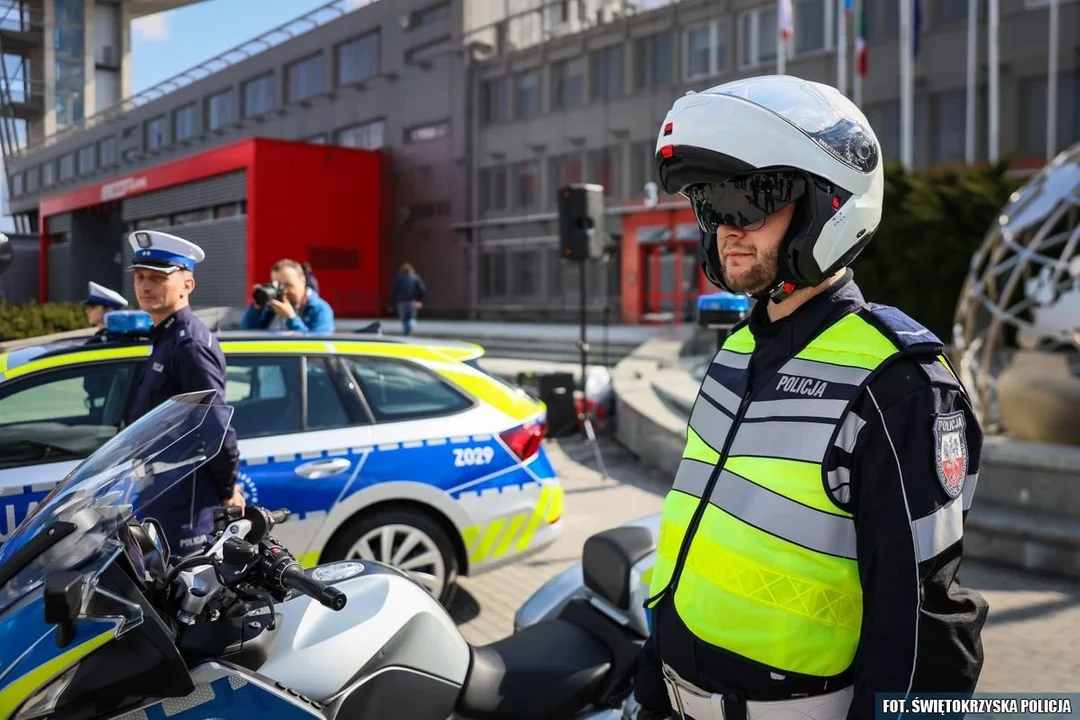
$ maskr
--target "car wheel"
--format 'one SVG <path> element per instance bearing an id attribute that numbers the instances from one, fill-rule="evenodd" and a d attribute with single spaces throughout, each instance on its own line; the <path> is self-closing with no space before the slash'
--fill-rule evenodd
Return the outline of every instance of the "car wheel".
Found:
<path id="1" fill-rule="evenodd" d="M 459 567 L 452 542 L 439 524 L 424 513 L 409 509 L 395 509 L 362 517 L 352 523 L 327 551 L 325 560 L 361 559 L 372 560 L 393 566 L 406 572 L 424 587 L 445 606 L 449 606 L 456 591 L 456 583 Z"/>

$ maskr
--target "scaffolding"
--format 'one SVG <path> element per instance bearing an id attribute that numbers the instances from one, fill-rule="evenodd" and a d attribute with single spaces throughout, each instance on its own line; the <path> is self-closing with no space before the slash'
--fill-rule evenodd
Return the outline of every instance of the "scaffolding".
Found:
<path id="1" fill-rule="evenodd" d="M 44 111 L 44 89 L 42 83 L 33 77 L 31 59 L 35 54 L 40 58 L 44 44 L 44 13 L 43 0 L 0 0 L 0 148 L 3 158 L 7 183 L 10 191 L 12 180 L 10 161 L 27 147 L 30 123 L 41 118 Z M 29 218 L 21 215 L 15 218 L 16 232 L 27 233 L 32 231 Z"/>

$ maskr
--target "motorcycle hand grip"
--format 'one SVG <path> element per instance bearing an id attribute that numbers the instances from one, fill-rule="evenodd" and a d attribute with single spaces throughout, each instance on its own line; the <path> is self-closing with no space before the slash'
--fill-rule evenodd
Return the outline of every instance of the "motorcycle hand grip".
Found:
<path id="1" fill-rule="evenodd" d="M 298 563 L 293 562 L 284 569 L 281 576 L 281 583 L 284 587 L 295 590 L 317 601 L 324 606 L 335 611 L 340 611 L 345 607 L 347 600 L 346 594 L 334 587 L 312 578 L 305 574 Z"/>

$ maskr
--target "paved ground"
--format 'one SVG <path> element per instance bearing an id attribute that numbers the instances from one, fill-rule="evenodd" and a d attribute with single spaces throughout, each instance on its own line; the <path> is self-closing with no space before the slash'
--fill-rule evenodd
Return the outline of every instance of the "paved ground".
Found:
<path id="1" fill-rule="evenodd" d="M 513 615 L 517 607 L 552 574 L 578 561 L 583 542 L 591 533 L 660 510 L 664 488 L 670 481 L 634 462 L 629 455 L 609 440 L 601 440 L 602 457 L 612 479 L 606 481 L 597 473 L 592 447 L 575 438 L 548 442 L 548 449 L 567 489 L 564 533 L 559 541 L 542 553 L 520 565 L 503 568 L 476 579 L 464 579 L 453 612 L 468 640 L 479 645 L 500 638 L 511 632 Z M 989 692 L 1049 692 L 1075 690 L 1080 686 L 1080 589 L 1075 583 L 1021 573 L 1010 569 L 970 563 L 962 570 L 964 583 L 983 591 L 992 609 L 983 636 L 986 661 L 978 690 Z"/>

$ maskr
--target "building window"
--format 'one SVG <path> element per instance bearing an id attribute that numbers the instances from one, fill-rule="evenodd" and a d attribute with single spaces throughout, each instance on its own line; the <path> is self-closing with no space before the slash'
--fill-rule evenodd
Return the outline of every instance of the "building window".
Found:
<path id="1" fill-rule="evenodd" d="M 435 123 L 431 123 L 407 128 L 405 132 L 405 143 L 416 143 L 435 139 L 449 135 L 451 126 L 449 120 Z"/>
<path id="2" fill-rule="evenodd" d="M 268 73 L 262 76 L 248 81 L 243 84 L 243 118 L 250 118 L 266 113 L 274 107 L 274 78 L 273 73 Z"/>
<path id="3" fill-rule="evenodd" d="M 286 71 L 286 102 L 297 102 L 311 97 L 323 92 L 325 88 L 324 55 L 320 53 L 287 65 Z"/>
<path id="4" fill-rule="evenodd" d="M 480 212 L 505 210 L 507 206 L 507 175 L 505 166 L 497 166 L 480 169 L 478 178 L 479 192 Z"/>
<path id="5" fill-rule="evenodd" d="M 235 118 L 235 92 L 231 87 L 209 97 L 207 101 L 207 128 L 212 131 L 223 127 L 233 122 Z"/>
<path id="6" fill-rule="evenodd" d="M 687 28 L 684 38 L 684 80 L 689 81 L 722 73 L 726 70 L 726 41 L 727 26 L 724 20 L 697 25 Z"/>
<path id="7" fill-rule="evenodd" d="M 197 103 L 191 103 L 174 111 L 173 120 L 173 125 L 174 139 L 178 142 L 188 140 L 196 135 Z"/>
<path id="8" fill-rule="evenodd" d="M 340 44 L 336 50 L 337 78 L 337 85 L 342 86 L 361 81 L 379 74 L 380 34 L 377 30 Z"/>
<path id="9" fill-rule="evenodd" d="M 78 150 L 77 159 L 77 167 L 79 175 L 84 175 L 92 173 L 95 168 L 95 146 L 91 145 Z"/>
<path id="10" fill-rule="evenodd" d="M 882 155 L 885 162 L 900 161 L 900 109 L 898 100 L 869 107 L 865 112 L 867 120 L 874 130 L 882 149 Z"/>
<path id="11" fill-rule="evenodd" d="M 43 165 L 41 169 L 42 179 L 42 183 L 45 188 L 50 187 L 54 185 L 56 181 L 56 167 L 54 161 L 49 161 Z"/>
<path id="12" fill-rule="evenodd" d="M 214 211 L 210 208 L 203 208 L 201 209 L 174 214 L 170 223 L 174 226 L 201 222 L 212 219 Z"/>
<path id="13" fill-rule="evenodd" d="M 1020 135 L 1020 150 L 1025 153 L 1042 155 L 1046 152 L 1047 126 L 1047 77 L 1024 78 L 1020 80 L 1019 94 L 1021 99 L 1019 105 L 1022 109 Z M 1056 152 L 1080 140 L 1080 73 L 1072 71 L 1059 73 L 1058 86 L 1056 142 Z"/>
<path id="14" fill-rule="evenodd" d="M 60 163 L 59 173 L 60 181 L 65 182 L 73 179 L 75 175 L 75 157 L 73 153 L 68 153 L 60 158 L 59 165 Z"/>
<path id="15" fill-rule="evenodd" d="M 552 65 L 551 73 L 552 81 L 552 110 L 571 109 L 584 105 L 585 99 L 586 57 L 577 57 L 559 61 Z"/>
<path id="16" fill-rule="evenodd" d="M 23 173 L 14 173 L 11 178 L 11 194 L 14 198 L 22 195 L 24 191 L 24 178 Z"/>
<path id="17" fill-rule="evenodd" d="M 445 0 L 428 6 L 419 10 L 414 11 L 409 14 L 408 28 L 412 29 L 450 19 L 452 15 L 451 10 L 451 4 L 449 0 Z"/>
<path id="18" fill-rule="evenodd" d="M 962 161 L 965 156 L 965 126 L 966 116 L 965 112 L 966 100 L 964 91 L 940 93 L 935 100 L 935 151 L 934 155 L 936 162 L 943 163 Z"/>
<path id="19" fill-rule="evenodd" d="M 124 162 L 133 163 L 139 159 L 140 151 L 136 148 L 128 148 L 122 151 L 121 156 Z"/>
<path id="20" fill-rule="evenodd" d="M 636 90 L 669 85 L 674 81 L 673 62 L 673 40 L 671 32 L 665 31 L 641 38 L 637 38 L 634 42 L 634 61 L 635 65 L 634 80 Z"/>
<path id="21" fill-rule="evenodd" d="M 624 90 L 624 76 L 623 67 L 624 49 L 622 45 L 615 45 L 591 54 L 591 96 L 593 100 L 607 100 L 623 96 Z"/>
<path id="22" fill-rule="evenodd" d="M 537 161 L 530 160 L 515 164 L 512 173 L 514 194 L 512 207 L 516 210 L 531 210 L 536 208 L 538 203 L 538 181 L 539 169 Z"/>
<path id="23" fill-rule="evenodd" d="M 776 6 L 746 12 L 740 16 L 739 46 L 740 50 L 740 67 L 745 68 L 774 61 L 777 57 L 778 23 Z"/>
<path id="24" fill-rule="evenodd" d="M 833 5 L 832 0 L 798 0 L 794 6 L 794 55 L 824 50 L 828 47 L 826 28 L 829 16 L 827 9 Z"/>
<path id="25" fill-rule="evenodd" d="M 37 192 L 39 189 L 39 168 L 36 167 L 28 169 L 25 174 L 25 191 L 29 194 Z"/>
<path id="26" fill-rule="evenodd" d="M 115 136 L 109 136 L 98 142 L 98 158 L 100 167 L 105 168 L 112 166 L 116 163 L 116 156 L 117 144 Z"/>
<path id="27" fill-rule="evenodd" d="M 166 140 L 165 136 L 166 128 L 166 117 L 163 115 L 156 118 L 149 120 L 146 125 L 146 146 L 148 150 L 154 150 L 162 148 L 166 145 Z"/>
<path id="28" fill-rule="evenodd" d="M 515 94 L 516 116 L 520 118 L 528 118 L 541 114 L 541 97 L 540 70 L 534 69 L 520 73 L 515 76 Z"/>
<path id="29" fill-rule="evenodd" d="M 546 195 L 551 199 L 553 208 L 559 188 L 568 183 L 578 183 L 583 181 L 584 175 L 580 154 L 575 152 L 563 155 L 550 157 L 548 161 L 548 173 L 547 177 L 549 185 Z"/>
<path id="30" fill-rule="evenodd" d="M 619 173 L 617 168 L 618 148 L 609 147 L 601 149 L 589 150 L 588 155 L 588 182 L 603 185 L 605 197 L 616 197 L 620 195 L 618 184 Z"/>
<path id="31" fill-rule="evenodd" d="M 337 131 L 335 137 L 335 144 L 346 147 L 369 149 L 378 149 L 384 147 L 384 137 L 385 123 L 384 119 L 380 119 L 351 126 Z"/>
<path id="32" fill-rule="evenodd" d="M 309 137 L 305 139 L 305 142 L 312 144 L 318 144 L 322 145 L 328 143 L 328 137 L 326 133 L 320 133 Z"/>
<path id="33" fill-rule="evenodd" d="M 963 20 L 966 20 L 968 16 L 968 0 L 937 0 L 933 4 L 936 9 L 936 19 L 937 23 L 941 24 Z"/>
<path id="34" fill-rule="evenodd" d="M 55 113 L 57 129 L 79 122 L 84 119 L 85 60 L 85 44 L 86 26 L 83 0 L 55 0 L 54 27 L 54 41 L 55 60 L 54 65 Z M 15 3 L 14 7 L 19 7 L 20 3 Z"/>
<path id="35" fill-rule="evenodd" d="M 509 109 L 508 80 L 506 76 L 496 78 L 484 81 L 481 87 L 482 118 L 485 123 L 501 122 L 509 119 Z"/>

